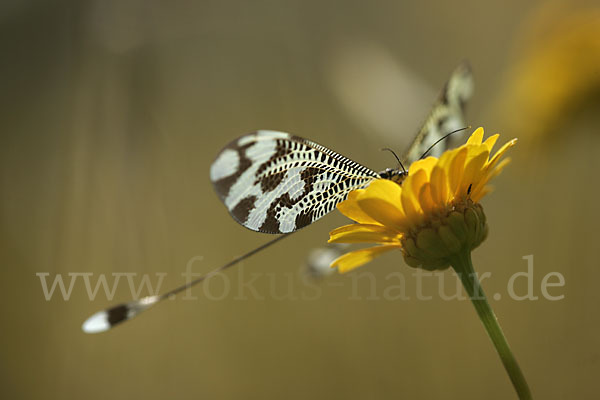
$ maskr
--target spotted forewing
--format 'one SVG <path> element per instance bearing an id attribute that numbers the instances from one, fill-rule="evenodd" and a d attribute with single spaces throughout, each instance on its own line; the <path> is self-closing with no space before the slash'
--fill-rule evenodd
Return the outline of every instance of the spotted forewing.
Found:
<path id="1" fill-rule="evenodd" d="M 267 233 L 289 233 L 309 225 L 333 210 L 353 190 L 366 187 L 375 179 L 382 178 L 380 174 L 315 142 L 282 132 L 262 130 L 239 137 L 228 144 L 219 154 L 211 166 L 210 177 L 218 195 L 235 220 L 251 230 Z M 431 112 L 402 158 L 404 164 L 408 165 L 421 157 L 430 146 L 445 135 L 464 126 L 464 107 L 472 92 L 473 83 L 469 65 L 463 62 L 454 72 L 442 90 Z M 444 141 L 432 149 L 428 155 L 438 156 L 450 146 L 450 141 Z"/>

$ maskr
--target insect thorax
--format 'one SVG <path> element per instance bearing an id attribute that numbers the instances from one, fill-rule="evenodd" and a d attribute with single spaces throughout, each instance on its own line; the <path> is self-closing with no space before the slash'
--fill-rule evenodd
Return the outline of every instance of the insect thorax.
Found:
<path id="1" fill-rule="evenodd" d="M 390 180 L 400 185 L 401 185 L 404 180 L 408 175 L 408 171 L 397 169 L 387 168 L 383 171 L 379 172 L 379 174 L 381 178 Z"/>

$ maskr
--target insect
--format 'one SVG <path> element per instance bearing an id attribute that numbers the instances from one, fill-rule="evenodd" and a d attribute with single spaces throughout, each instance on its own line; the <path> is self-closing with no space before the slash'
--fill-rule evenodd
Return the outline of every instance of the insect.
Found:
<path id="1" fill-rule="evenodd" d="M 263 130 L 242 136 L 229 143 L 219 154 L 211 166 L 210 177 L 216 191 L 229 212 L 236 221 L 250 230 L 272 234 L 291 233 L 316 221 L 330 212 L 353 190 L 366 187 L 375 179 L 389 179 L 400 184 L 408 174 L 403 165 L 412 163 L 430 151 L 435 155 L 441 154 L 448 146 L 431 147 L 446 135 L 464 126 L 463 114 L 464 106 L 472 91 L 472 80 L 468 64 L 461 64 L 452 75 L 442 92 L 430 115 L 414 139 L 402 161 L 398 160 L 401 168 L 388 168 L 384 171 L 376 172 L 313 141 L 282 132 Z"/>
<path id="2" fill-rule="evenodd" d="M 94 314 L 85 321 L 81 329 L 88 333 L 102 332 L 136 316 L 161 301 L 171 297 L 236 264 L 328 214 L 353 190 L 366 187 L 376 179 L 389 179 L 401 185 L 408 173 L 402 165 L 408 165 L 429 153 L 437 157 L 451 145 L 448 135 L 464 127 L 464 107 L 472 92 L 473 85 L 471 72 L 467 63 L 462 63 L 453 73 L 441 92 L 431 112 L 399 163 L 401 168 L 388 168 L 384 171 L 376 172 L 315 142 L 282 132 L 261 130 L 238 138 L 228 144 L 217 156 L 210 169 L 210 178 L 218 195 L 231 215 L 240 224 L 254 231 L 281 235 L 253 250 L 192 281 L 161 295 L 150 296 L 118 305 Z"/>

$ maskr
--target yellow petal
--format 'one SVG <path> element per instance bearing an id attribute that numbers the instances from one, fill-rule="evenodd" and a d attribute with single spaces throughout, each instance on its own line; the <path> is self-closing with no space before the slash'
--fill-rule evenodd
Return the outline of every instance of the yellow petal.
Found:
<path id="1" fill-rule="evenodd" d="M 395 249 L 399 249 L 400 245 L 383 245 L 385 246 L 380 246 L 357 250 L 345 254 L 333 261 L 330 266 L 335 268 L 337 265 L 339 273 L 345 273 L 363 265 L 372 260 L 376 257 L 384 253 Z"/>
<path id="2" fill-rule="evenodd" d="M 486 170 L 488 171 L 492 169 L 502 156 L 507 150 L 515 145 L 517 141 L 517 139 L 515 138 L 508 142 L 499 149 L 494 155 L 486 166 Z"/>
<path id="3" fill-rule="evenodd" d="M 363 199 L 361 198 L 358 202 L 361 209 L 380 224 L 391 228 L 400 232 L 406 231 L 408 224 L 408 222 L 399 204 L 392 204 L 378 198 L 370 197 Z"/>
<path id="4" fill-rule="evenodd" d="M 398 184 L 388 180 L 376 180 L 361 194 L 357 201 L 358 205 L 365 214 L 380 224 L 397 230 L 401 232 L 406 230 L 406 219 L 400 201 L 402 189 Z"/>
<path id="5" fill-rule="evenodd" d="M 503 168 L 511 162 L 511 158 L 509 157 L 507 157 L 504 159 L 498 164 L 496 166 L 489 174 L 491 177 L 495 177 L 496 176 L 501 172 Z"/>
<path id="6" fill-rule="evenodd" d="M 461 146 L 461 147 L 444 152 L 441 156 L 437 164 L 437 166 L 439 166 L 443 168 L 447 168 L 450 164 L 456 155 L 461 149 L 461 148 L 465 146 Z"/>
<path id="7" fill-rule="evenodd" d="M 399 233 L 391 229 L 378 225 L 351 224 L 337 228 L 330 232 L 330 236 L 329 243 L 399 243 L 400 237 Z"/>
<path id="8" fill-rule="evenodd" d="M 467 145 L 481 145 L 482 143 L 484 132 L 483 128 L 479 127 L 474 131 L 470 137 L 467 142 Z"/>
<path id="9" fill-rule="evenodd" d="M 422 186 L 428 182 L 429 175 L 424 169 L 419 169 L 411 176 L 407 177 L 408 186 L 412 192 L 416 194 L 420 192 Z M 405 187 L 401 194 L 403 194 L 406 189 Z"/>
<path id="10" fill-rule="evenodd" d="M 479 144 L 481 145 L 469 145 L 465 146 L 467 149 L 467 156 L 465 162 L 465 167 L 473 158 L 477 157 L 483 152 L 487 153 L 489 157 L 489 152 L 484 144 Z"/>
<path id="11" fill-rule="evenodd" d="M 421 187 L 418 198 L 419 198 L 419 202 L 424 214 L 432 212 L 436 207 L 432 197 L 431 190 L 431 184 L 432 183 L 428 182 Z"/>
<path id="12" fill-rule="evenodd" d="M 486 146 L 479 146 L 478 148 L 474 148 L 470 154 L 471 158 L 466 164 L 462 175 L 461 182 L 456 191 L 454 196 L 463 198 L 467 195 L 468 187 L 472 187 L 477 185 L 481 177 L 483 168 L 487 161 L 489 156 L 489 153 Z"/>
<path id="13" fill-rule="evenodd" d="M 424 159 L 413 162 L 409 168 L 409 176 L 416 174 L 417 171 L 422 170 L 427 173 L 426 177 L 430 176 L 431 172 L 433 168 L 437 163 L 438 159 L 430 156 Z"/>
<path id="14" fill-rule="evenodd" d="M 504 158 L 491 172 L 486 172 L 481 181 L 477 185 L 472 188 L 471 197 L 474 202 L 478 202 L 490 191 L 488 186 L 486 186 L 489 181 L 498 175 L 506 165 L 510 163 L 511 159 L 509 158 Z"/>
<path id="15" fill-rule="evenodd" d="M 418 224 L 422 218 L 422 210 L 419 203 L 419 198 L 418 198 L 421 187 L 427 182 L 427 174 L 424 170 L 420 169 L 413 174 L 407 177 L 403 184 L 403 189 L 401 193 L 401 201 L 404 212 L 411 225 Z"/>
<path id="16" fill-rule="evenodd" d="M 450 196 L 453 196 L 456 192 L 460 183 L 464 169 L 465 162 L 468 152 L 467 146 L 461 146 L 455 154 L 446 170 L 448 182 L 448 189 Z"/>
<path id="17" fill-rule="evenodd" d="M 433 169 L 430 180 L 431 182 L 430 186 L 431 196 L 433 201 L 437 207 L 442 207 L 446 204 L 449 199 L 448 192 L 447 176 L 446 173 L 442 167 L 436 165 Z"/>
<path id="18" fill-rule="evenodd" d="M 479 202 L 485 195 L 489 194 L 493 190 L 491 186 L 483 186 L 482 188 L 477 191 L 477 193 L 472 193 L 472 198 L 473 202 Z"/>
<path id="19" fill-rule="evenodd" d="M 376 197 L 386 201 L 393 204 L 399 202 L 401 190 L 401 186 L 387 179 L 377 179 L 370 184 L 364 191 L 361 195 L 361 199 L 369 197 Z"/>
<path id="20" fill-rule="evenodd" d="M 487 147 L 489 152 L 491 153 L 491 151 L 496 142 L 499 137 L 499 134 L 495 134 L 495 135 L 490 136 L 483 144 Z"/>
<path id="21" fill-rule="evenodd" d="M 349 218 L 359 223 L 366 224 L 377 224 L 377 221 L 376 221 L 370 217 L 358 206 L 357 199 L 365 190 L 363 189 L 358 189 L 350 192 L 347 199 L 337 205 L 337 209 L 344 215 Z"/>

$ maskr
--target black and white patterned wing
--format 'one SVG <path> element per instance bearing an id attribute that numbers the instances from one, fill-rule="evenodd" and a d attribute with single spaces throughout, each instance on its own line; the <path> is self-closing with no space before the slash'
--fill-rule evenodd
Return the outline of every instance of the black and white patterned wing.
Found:
<path id="1" fill-rule="evenodd" d="M 447 134 L 458 129 L 465 127 L 464 112 L 466 103 L 470 98 L 472 94 L 474 85 L 470 65 L 466 62 L 462 62 L 453 72 L 440 94 L 425 122 L 417 135 L 409 147 L 402 161 L 408 166 L 413 162 L 419 159 L 427 149 L 437 141 Z M 439 157 L 444 151 L 453 146 L 453 142 L 457 141 L 459 137 L 451 137 L 433 147 L 428 155 Z"/>
<path id="2" fill-rule="evenodd" d="M 319 219 L 334 209 L 339 202 L 344 201 L 350 191 L 367 186 L 371 181 L 379 177 L 379 174 L 317 143 L 282 132 L 261 130 L 241 137 L 228 144 L 220 153 L 211 166 L 210 177 L 217 193 L 235 220 L 251 230 L 267 233 L 287 233 L 295 231 Z"/>

